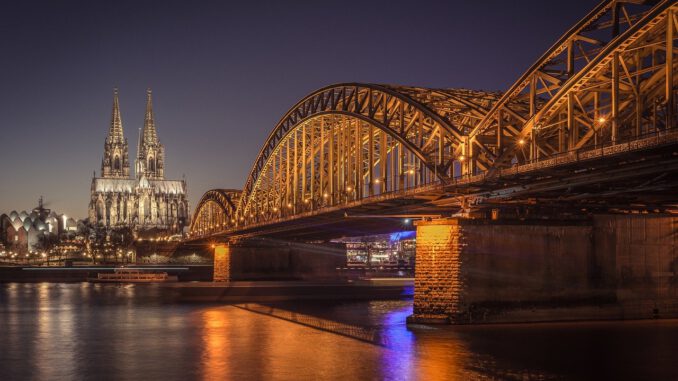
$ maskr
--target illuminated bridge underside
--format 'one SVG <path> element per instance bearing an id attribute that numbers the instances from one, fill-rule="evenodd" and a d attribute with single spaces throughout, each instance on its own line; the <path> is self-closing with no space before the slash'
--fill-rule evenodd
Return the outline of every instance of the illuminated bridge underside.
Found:
<path id="1" fill-rule="evenodd" d="M 192 229 L 198 236 L 221 235 L 274 234 L 295 229 L 300 233 L 318 231 L 319 224 L 339 230 L 380 230 L 389 223 L 360 216 L 454 213 L 476 207 L 532 203 L 605 209 L 654 208 L 662 210 L 675 209 L 677 184 L 676 71 L 675 37 L 678 21 L 676 1 L 604 1 L 562 37 L 503 94 L 457 89 L 434 89 L 355 83 L 332 85 L 308 95 L 286 113 L 269 136 L 257 158 L 234 209 L 224 207 L 225 217 L 212 224 L 222 230 Z"/>

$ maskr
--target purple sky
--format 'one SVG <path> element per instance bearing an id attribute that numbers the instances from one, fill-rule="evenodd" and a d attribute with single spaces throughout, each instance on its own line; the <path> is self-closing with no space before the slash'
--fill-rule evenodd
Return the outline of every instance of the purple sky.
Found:
<path id="1" fill-rule="evenodd" d="M 166 174 L 169 179 L 186 175 L 192 209 L 206 189 L 242 187 L 263 141 L 287 109 L 311 91 L 332 83 L 351 81 L 437 87 L 458 87 L 503 91 L 559 37 L 598 3 L 594 0 L 549 1 L 537 0 L 501 1 L 268 1 L 4 1 L 0 7 L 0 169 L 0 213 L 32 208 L 43 194 L 49 207 L 76 217 L 86 217 L 92 171 L 99 173 L 104 141 L 110 121 L 113 86 L 119 87 L 123 125 L 132 157 L 136 148 L 138 128 L 143 124 L 146 87 L 152 87 L 158 133 L 166 151 Z"/>

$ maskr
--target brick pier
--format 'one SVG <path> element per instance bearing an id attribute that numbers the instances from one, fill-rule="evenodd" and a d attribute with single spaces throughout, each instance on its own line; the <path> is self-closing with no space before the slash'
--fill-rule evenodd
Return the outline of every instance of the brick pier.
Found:
<path id="1" fill-rule="evenodd" d="M 464 243 L 463 230 L 458 219 L 447 219 L 432 221 L 416 221 L 416 259 L 414 313 L 407 320 L 411 323 L 458 323 L 464 321 L 464 282 L 461 270 L 462 262 L 461 257 Z"/>
<path id="2" fill-rule="evenodd" d="M 631 318 L 678 317 L 678 217 L 667 215 L 639 215 L 597 215 L 584 218 L 564 220 L 546 219 L 500 221 L 457 218 L 417 222 L 417 229 L 414 312 L 407 320 L 411 323 L 445 323 L 452 324 Z"/>
<path id="3" fill-rule="evenodd" d="M 214 269 L 213 282 L 227 282 L 231 280 L 231 249 L 228 244 L 219 244 L 214 247 Z"/>

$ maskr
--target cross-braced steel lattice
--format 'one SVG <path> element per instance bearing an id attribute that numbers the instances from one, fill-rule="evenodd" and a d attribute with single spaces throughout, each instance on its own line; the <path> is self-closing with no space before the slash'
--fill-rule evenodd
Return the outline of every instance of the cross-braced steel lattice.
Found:
<path id="1" fill-rule="evenodd" d="M 202 197 L 197 206 L 190 225 L 190 233 L 193 235 L 208 235 L 222 230 L 226 228 L 235 215 L 236 206 L 240 196 L 241 190 L 225 189 L 213 189 L 205 193 Z"/>
<path id="2" fill-rule="evenodd" d="M 604 1 L 566 33 L 504 93 L 496 93 L 457 89 L 432 89 L 398 86 L 352 83 L 329 86 L 307 96 L 289 110 L 271 132 L 255 162 L 235 207 L 227 210 L 228 217 L 213 221 L 223 230 L 276 221 L 389 193 L 408 191 L 433 184 L 447 185 L 463 181 L 480 181 L 502 175 L 503 171 L 542 165 L 559 165 L 561 157 L 588 153 L 599 148 L 609 149 L 622 144 L 676 130 L 676 80 L 675 37 L 678 26 L 678 7 L 675 0 L 635 1 Z M 197 213 L 210 214 L 199 206 Z M 206 232 L 204 224 L 196 231 Z"/>
<path id="3" fill-rule="evenodd" d="M 675 56 L 676 0 L 667 0 L 658 2 L 628 1 L 606 1 L 600 4 L 556 43 L 505 93 L 468 136 L 470 144 L 458 148 L 457 154 L 464 154 L 469 158 L 466 173 L 475 174 L 486 170 L 490 176 L 497 169 L 551 157 L 566 152 L 616 144 L 657 130 L 675 127 Z"/>

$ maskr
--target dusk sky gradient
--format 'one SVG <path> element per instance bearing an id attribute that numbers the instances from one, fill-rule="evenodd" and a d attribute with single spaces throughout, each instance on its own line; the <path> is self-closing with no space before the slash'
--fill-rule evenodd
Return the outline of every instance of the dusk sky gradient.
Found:
<path id="1" fill-rule="evenodd" d="M 166 178 L 179 179 L 186 174 L 191 209 L 208 188 L 241 188 L 266 137 L 287 109 L 313 90 L 338 82 L 358 82 L 497 90 L 505 90 L 554 42 L 598 3 L 594 0 L 542 1 L 269 1 L 88 1 L 5 1 L 0 8 L 0 81 L 0 213 L 33 208 L 42 194 L 51 209 L 79 218 L 86 217 L 93 170 L 99 175 L 104 142 L 110 123 L 113 87 L 118 87 L 124 132 L 129 141 L 130 161 L 133 168 L 138 129 L 143 124 L 146 87 L 152 87 L 157 130 L 166 152 Z"/>

